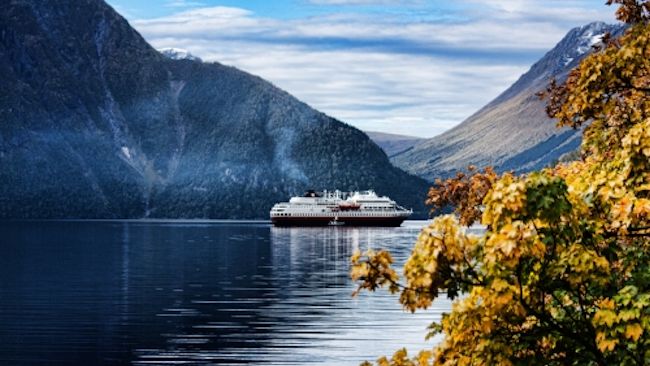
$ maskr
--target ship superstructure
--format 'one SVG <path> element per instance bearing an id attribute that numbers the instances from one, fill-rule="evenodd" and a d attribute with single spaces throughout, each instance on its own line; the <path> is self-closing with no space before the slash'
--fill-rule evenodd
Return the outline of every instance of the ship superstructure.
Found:
<path id="1" fill-rule="evenodd" d="M 308 191 L 303 196 L 293 197 L 287 202 L 279 203 L 273 206 L 270 212 L 270 217 L 273 224 L 277 226 L 314 226 L 337 225 L 368 226 L 398 226 L 412 214 L 412 210 L 401 207 L 396 202 L 385 196 L 378 196 L 373 190 L 350 192 L 342 192 L 337 190 L 320 192 Z"/>

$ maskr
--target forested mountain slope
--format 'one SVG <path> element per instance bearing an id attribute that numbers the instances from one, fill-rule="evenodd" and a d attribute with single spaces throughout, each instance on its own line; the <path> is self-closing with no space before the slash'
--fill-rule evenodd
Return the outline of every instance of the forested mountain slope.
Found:
<path id="1" fill-rule="evenodd" d="M 395 199 L 401 204 L 425 212 L 423 202 L 427 183 L 392 166 L 384 152 L 361 131 L 320 113 L 264 80 L 231 67 L 189 59 L 169 59 L 155 50 L 118 14 L 101 0 L 11 0 L 0 8 L 0 74 L 3 78 L 0 93 L 0 218 L 266 218 L 272 204 L 309 188 L 350 190 L 372 188 Z"/>

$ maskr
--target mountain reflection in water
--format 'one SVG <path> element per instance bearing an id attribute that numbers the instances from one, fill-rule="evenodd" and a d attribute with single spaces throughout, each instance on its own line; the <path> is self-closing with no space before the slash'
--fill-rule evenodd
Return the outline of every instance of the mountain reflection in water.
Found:
<path id="1" fill-rule="evenodd" d="M 353 365 L 392 353 L 403 346 L 414 352 L 431 346 L 436 340 L 425 342 L 426 326 L 450 308 L 450 302 L 443 297 L 430 310 L 411 314 L 403 311 L 396 298 L 385 291 L 351 297 L 355 286 L 349 278 L 349 257 L 355 249 L 389 248 L 400 265 L 404 262 L 424 222 L 407 222 L 400 228 L 274 228 L 265 223 L 246 223 L 231 221 L 52 221 L 46 222 L 0 222 L 0 365 L 51 365 L 178 364 Z"/>

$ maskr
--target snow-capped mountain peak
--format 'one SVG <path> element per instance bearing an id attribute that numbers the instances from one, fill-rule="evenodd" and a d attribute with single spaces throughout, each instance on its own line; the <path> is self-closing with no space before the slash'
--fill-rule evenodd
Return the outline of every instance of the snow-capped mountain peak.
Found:
<path id="1" fill-rule="evenodd" d="M 582 27 L 579 31 L 581 33 L 579 37 L 579 44 L 577 49 L 577 53 L 581 55 L 591 50 L 593 47 L 601 42 L 604 35 L 609 31 L 611 27 L 606 24 L 602 22 L 595 22 Z"/>
<path id="2" fill-rule="evenodd" d="M 190 60 L 197 61 L 201 62 L 202 61 L 199 57 L 195 56 L 188 51 L 184 49 L 168 47 L 169 48 L 162 48 L 157 50 L 165 56 L 171 59 L 178 60 Z"/>
<path id="3" fill-rule="evenodd" d="M 603 22 L 594 22 L 584 26 L 572 29 L 562 42 L 558 45 L 557 50 L 563 52 L 562 56 L 558 58 L 558 62 L 554 74 L 568 67 L 572 67 L 585 56 L 592 51 L 594 47 L 602 43 L 603 36 L 607 33 L 618 34 L 622 32 L 625 26 L 620 25 L 609 25 Z"/>

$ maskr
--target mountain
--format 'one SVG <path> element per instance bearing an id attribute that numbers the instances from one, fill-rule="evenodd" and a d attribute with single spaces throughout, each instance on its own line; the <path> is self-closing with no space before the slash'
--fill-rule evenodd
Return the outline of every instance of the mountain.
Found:
<path id="1" fill-rule="evenodd" d="M 183 49 L 177 48 L 162 48 L 157 50 L 165 56 L 171 59 L 177 60 L 181 60 L 185 59 L 187 60 L 202 61 L 199 57 L 195 56 L 188 51 Z"/>
<path id="2" fill-rule="evenodd" d="M 365 131 L 366 134 L 390 157 L 398 153 L 400 153 L 425 140 L 425 139 L 412 136 L 402 135 L 371 131 Z"/>
<path id="3" fill-rule="evenodd" d="M 362 132 L 315 110 L 260 78 L 221 64 L 166 57 L 154 49 L 112 8 L 100 0 L 10 0 L 0 8 L 0 160 L 0 218 L 267 218 L 271 205 L 309 188 L 349 190 L 371 188 L 421 212 L 426 212 L 423 203 L 428 183 L 393 167 L 384 152 Z"/>
<path id="4" fill-rule="evenodd" d="M 550 51 L 508 89 L 473 115 L 454 128 L 442 134 L 417 144 L 413 148 L 393 156 L 392 160 L 397 166 L 431 181 L 437 178 L 450 176 L 459 170 L 465 170 L 468 165 L 486 166 L 492 165 L 499 171 L 513 170 L 524 172 L 541 168 L 558 159 L 563 155 L 578 148 L 581 140 L 579 132 L 567 128 L 557 129 L 554 120 L 547 117 L 545 110 L 545 103 L 535 94 L 545 89 L 552 77 L 560 81 L 565 79 L 569 71 L 579 63 L 601 39 L 602 35 L 608 32 L 615 36 L 623 32 L 623 25 L 610 25 L 600 22 L 595 22 L 572 30 Z"/>

